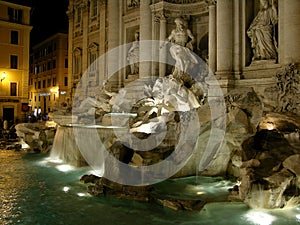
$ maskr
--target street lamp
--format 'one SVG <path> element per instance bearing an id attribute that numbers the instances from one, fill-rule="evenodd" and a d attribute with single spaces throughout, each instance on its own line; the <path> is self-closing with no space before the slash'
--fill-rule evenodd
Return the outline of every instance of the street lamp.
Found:
<path id="1" fill-rule="evenodd" d="M 1 77 L 1 83 L 6 77 L 6 73 L 4 72 L 2 72 Z"/>

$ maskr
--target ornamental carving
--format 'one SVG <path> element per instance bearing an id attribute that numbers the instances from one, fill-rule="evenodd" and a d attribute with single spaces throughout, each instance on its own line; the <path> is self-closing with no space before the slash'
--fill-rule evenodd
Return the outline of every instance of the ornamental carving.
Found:
<path id="1" fill-rule="evenodd" d="M 140 3 L 140 0 L 127 0 L 127 7 L 130 8 L 135 8 L 139 7 Z"/>
<path id="2" fill-rule="evenodd" d="M 187 4 L 200 2 L 202 0 L 164 0 L 167 2 L 177 4 Z"/>
<path id="3" fill-rule="evenodd" d="M 218 0 L 205 0 L 205 1 L 209 6 L 212 5 L 216 5 L 217 1 Z"/>
<path id="4" fill-rule="evenodd" d="M 164 11 L 164 15 L 167 17 L 180 17 L 183 15 L 187 15 L 191 16 L 203 14 L 208 12 L 208 4 L 203 1 L 193 0 L 195 1 L 189 1 L 190 4 L 181 4 L 183 5 L 177 4 L 173 4 L 169 2 L 171 1 L 161 1 L 157 3 L 150 5 L 150 7 L 152 11 L 152 13 L 157 12 Z M 182 0 L 181 3 L 185 2 L 186 3 L 187 1 Z"/>
<path id="5" fill-rule="evenodd" d="M 283 71 L 277 73 L 276 76 L 277 83 L 274 92 L 278 94 L 277 99 L 277 107 L 276 111 L 283 112 L 288 112 L 296 114 L 299 114 L 300 110 L 300 102 L 299 98 L 300 90 L 299 83 L 300 85 L 300 73 L 298 69 L 295 64 L 291 63 L 284 68 Z"/>
<path id="6" fill-rule="evenodd" d="M 168 17 L 165 13 L 164 11 L 155 11 L 157 12 L 153 12 L 154 18 L 154 22 L 157 23 L 158 23 L 162 20 L 166 20 Z"/>

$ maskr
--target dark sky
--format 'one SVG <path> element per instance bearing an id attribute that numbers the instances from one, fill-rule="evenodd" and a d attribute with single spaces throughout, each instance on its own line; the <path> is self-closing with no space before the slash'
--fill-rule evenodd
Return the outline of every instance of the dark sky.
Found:
<path id="1" fill-rule="evenodd" d="M 66 13 L 68 5 L 68 0 L 6 0 L 6 1 L 28 6 L 32 7 L 31 12 L 31 24 L 33 28 L 31 32 L 31 46 L 32 46 L 42 41 L 53 34 L 59 32 L 68 32 L 68 19 Z"/>

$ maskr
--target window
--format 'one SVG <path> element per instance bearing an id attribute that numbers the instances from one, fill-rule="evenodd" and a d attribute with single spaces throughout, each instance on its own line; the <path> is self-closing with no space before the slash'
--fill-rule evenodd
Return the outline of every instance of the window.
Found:
<path id="1" fill-rule="evenodd" d="M 38 74 L 39 72 L 39 67 L 36 65 L 34 68 L 34 74 Z"/>
<path id="2" fill-rule="evenodd" d="M 18 31 L 13 31 L 15 30 L 11 31 L 11 44 L 16 44 L 17 45 L 19 41 L 19 36 Z"/>
<path id="3" fill-rule="evenodd" d="M 89 68 L 90 72 L 95 72 L 97 69 L 97 65 L 96 60 L 98 56 L 98 44 L 93 42 L 93 43 L 90 44 L 88 48 L 89 56 L 89 66 L 90 64 Z"/>
<path id="4" fill-rule="evenodd" d="M 96 71 L 97 69 L 97 62 L 96 64 L 97 54 L 95 52 L 91 52 L 90 55 L 90 71 Z"/>
<path id="5" fill-rule="evenodd" d="M 34 100 L 36 103 L 36 96 L 34 96 Z"/>
<path id="6" fill-rule="evenodd" d="M 51 80 L 53 80 L 52 83 L 53 86 L 57 85 L 56 84 L 56 78 L 55 77 Z"/>
<path id="7" fill-rule="evenodd" d="M 53 70 L 55 67 L 56 69 L 56 60 L 53 60 L 52 65 Z"/>
<path id="8" fill-rule="evenodd" d="M 10 85 L 10 96 L 17 96 L 17 83 L 15 82 L 11 82 Z"/>
<path id="9" fill-rule="evenodd" d="M 48 47 L 48 53 L 52 53 L 52 46 L 50 44 Z"/>
<path id="10" fill-rule="evenodd" d="M 65 59 L 65 68 L 68 68 L 68 59 Z"/>
<path id="11" fill-rule="evenodd" d="M 77 79 L 78 79 L 79 76 L 78 76 L 81 72 L 81 58 L 82 54 L 81 54 L 82 52 L 80 48 L 76 48 L 73 53 L 73 70 L 74 78 Z"/>
<path id="12" fill-rule="evenodd" d="M 37 87 L 37 83 L 35 81 L 35 90 Z"/>
<path id="13" fill-rule="evenodd" d="M 41 81 L 38 81 L 38 89 L 42 88 L 41 87 Z"/>
<path id="14" fill-rule="evenodd" d="M 9 6 L 8 11 L 9 21 L 11 22 L 22 23 L 22 11 L 21 9 L 17 9 L 11 8 Z"/>
<path id="15" fill-rule="evenodd" d="M 44 89 L 46 86 L 46 80 L 44 80 L 42 81 L 43 87 Z"/>
<path id="16" fill-rule="evenodd" d="M 13 69 L 17 69 L 18 67 L 18 56 L 14 55 L 11 55 L 10 58 L 10 68 Z"/>
<path id="17" fill-rule="evenodd" d="M 93 17 L 97 16 L 98 11 L 98 7 L 97 2 L 99 1 L 95 0 L 92 0 L 91 3 L 91 17 Z"/>
<path id="18" fill-rule="evenodd" d="M 64 77 L 64 86 L 68 86 L 68 77 Z"/>
<path id="19" fill-rule="evenodd" d="M 76 21 L 76 25 L 80 25 L 81 21 L 81 8 L 78 7 L 77 10 Z"/>
<path id="20" fill-rule="evenodd" d="M 52 69 L 51 64 L 53 63 L 49 62 L 47 64 L 47 69 L 50 70 Z"/>
<path id="21" fill-rule="evenodd" d="M 50 87 L 51 85 L 51 79 L 48 79 L 47 82 L 47 87 Z"/>

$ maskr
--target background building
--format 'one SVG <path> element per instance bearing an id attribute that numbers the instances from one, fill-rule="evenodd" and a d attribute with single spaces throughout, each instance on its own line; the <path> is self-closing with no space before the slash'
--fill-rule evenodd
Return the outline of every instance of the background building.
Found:
<path id="1" fill-rule="evenodd" d="M 29 67 L 30 32 L 32 28 L 30 25 L 30 7 L 15 4 L 3 1 L 0 1 L 0 74 L 1 78 L 0 87 L 0 119 L 9 121 L 10 124 L 17 119 L 20 120 L 25 120 L 27 115 L 28 107 L 28 89 Z"/>
<path id="2" fill-rule="evenodd" d="M 68 35 L 64 33 L 58 33 L 35 45 L 32 49 L 30 57 L 30 66 L 29 89 L 29 94 L 30 110 L 36 113 L 41 113 L 45 114 L 53 111 L 58 106 L 67 102 L 66 96 L 68 84 Z"/>

